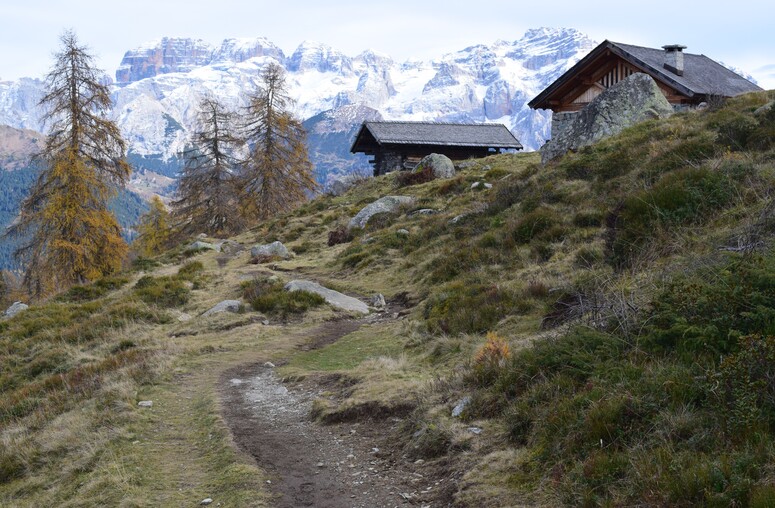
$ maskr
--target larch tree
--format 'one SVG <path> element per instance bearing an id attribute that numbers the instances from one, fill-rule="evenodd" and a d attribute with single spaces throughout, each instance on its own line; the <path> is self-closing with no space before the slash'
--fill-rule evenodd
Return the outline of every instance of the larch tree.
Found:
<path id="1" fill-rule="evenodd" d="M 137 227 L 138 237 L 133 243 L 133 250 L 142 256 L 149 257 L 159 254 L 169 247 L 171 237 L 170 214 L 165 205 L 158 196 L 154 196 L 151 201 L 149 210 L 140 217 L 140 221 Z"/>
<path id="2" fill-rule="evenodd" d="M 300 122 L 294 118 L 289 109 L 292 103 L 288 93 L 283 69 L 277 64 L 271 63 L 262 71 L 260 84 L 255 92 L 248 97 L 248 106 L 246 114 L 245 134 L 250 150 L 243 172 L 243 208 L 255 220 L 260 220 L 295 207 L 318 188 L 312 174 L 312 165 L 309 159 L 306 144 L 306 133 Z"/>
<path id="3" fill-rule="evenodd" d="M 214 236 L 227 235 L 239 232 L 244 225 L 243 217 L 239 208 L 239 200 L 240 188 L 237 173 L 239 169 L 239 161 L 237 155 L 244 142 L 236 133 L 234 114 L 226 109 L 214 98 L 206 97 L 200 101 L 198 125 L 192 136 L 191 145 L 184 154 L 185 164 L 178 182 L 176 198 L 172 205 L 173 221 L 176 234 L 186 236 L 204 233 Z"/>
<path id="4" fill-rule="evenodd" d="M 24 241 L 14 254 L 26 267 L 23 283 L 32 296 L 39 297 L 75 284 L 88 282 L 119 269 L 128 249 L 114 215 L 107 209 L 107 202 L 128 180 L 131 170 L 125 159 L 125 143 L 117 126 L 105 116 L 112 104 L 109 91 L 102 78 L 103 73 L 94 67 L 94 58 L 70 30 L 61 35 L 61 50 L 55 54 L 55 63 L 46 78 L 46 92 L 39 105 L 45 113 L 44 120 L 50 129 L 44 148 L 36 157 L 43 162 L 41 172 L 21 206 L 20 214 L 8 232 Z"/>

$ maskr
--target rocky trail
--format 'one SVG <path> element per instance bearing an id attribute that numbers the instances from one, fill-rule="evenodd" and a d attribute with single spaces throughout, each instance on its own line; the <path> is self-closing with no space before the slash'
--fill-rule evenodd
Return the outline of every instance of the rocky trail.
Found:
<path id="1" fill-rule="evenodd" d="M 311 420 L 310 415 L 313 400 L 326 389 L 326 383 L 317 378 L 287 385 L 277 378 L 271 363 L 253 363 L 232 368 L 221 375 L 219 388 L 225 420 L 238 447 L 253 458 L 271 477 L 269 489 L 275 496 L 275 507 L 364 508 L 410 506 L 435 507 L 448 506 L 445 481 L 424 465 L 407 459 L 390 441 L 401 421 L 397 418 L 356 423 L 320 424 Z M 326 324 L 312 331 L 303 349 L 323 347 L 360 327 L 360 321 L 340 321 Z"/>

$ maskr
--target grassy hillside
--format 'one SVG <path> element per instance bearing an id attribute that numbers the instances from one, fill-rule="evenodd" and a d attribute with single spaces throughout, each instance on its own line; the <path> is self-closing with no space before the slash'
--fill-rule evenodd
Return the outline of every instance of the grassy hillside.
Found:
<path id="1" fill-rule="evenodd" d="M 213 252 L 196 254 L 193 263 L 180 249 L 140 265 L 147 269 L 76 290 L 0 324 L 0 447 L 0 500 L 16 505 L 77 504 L 178 505 L 212 497 L 229 506 L 264 506 L 264 473 L 234 450 L 220 414 L 215 387 L 219 373 L 244 362 L 283 361 L 279 371 L 287 380 L 328 380 L 312 411 L 322 426 L 339 421 L 401 421 L 387 439 L 405 462 L 421 462 L 425 476 L 454 479 L 439 498 L 459 506 L 571 505 L 772 506 L 775 501 L 775 253 L 772 248 L 775 231 L 775 108 L 754 113 L 775 97 L 769 92 L 739 97 L 717 110 L 684 113 L 644 124 L 543 168 L 536 154 L 497 155 L 468 165 L 455 178 L 408 185 L 391 174 L 367 181 L 340 197 L 323 197 L 235 239 L 245 245 L 280 240 L 297 254 L 291 260 L 252 265 L 246 252 L 222 257 Z M 303 341 L 311 327 L 348 316 L 325 305 L 289 300 L 280 289 L 282 281 L 305 277 L 365 299 L 382 292 L 395 311 L 330 344 L 312 348 Z M 349 239 L 342 226 L 365 205 L 384 195 L 413 195 L 417 202 L 398 215 L 382 215 Z M 207 319 L 198 315 L 221 299 L 242 297 L 246 311 Z M 154 399 L 153 412 L 136 407 L 144 399 Z"/>

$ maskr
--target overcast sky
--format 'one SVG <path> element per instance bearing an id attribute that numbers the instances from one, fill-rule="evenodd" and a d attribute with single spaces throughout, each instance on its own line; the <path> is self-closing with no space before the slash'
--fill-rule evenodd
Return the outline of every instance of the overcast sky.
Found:
<path id="1" fill-rule="evenodd" d="M 688 46 L 687 52 L 700 53 L 750 72 L 764 88 L 775 88 L 775 1 L 738 0 L 733 2 L 661 1 L 638 2 L 637 8 L 623 1 L 536 0 L 532 1 L 500 0 L 435 1 L 401 0 L 386 2 L 335 0 L 129 0 L 121 2 L 106 0 L 0 0 L 0 80 L 43 76 L 51 64 L 51 55 L 59 46 L 58 38 L 64 29 L 72 28 L 98 58 L 98 66 L 113 76 L 125 51 L 145 42 L 165 36 L 200 38 L 217 45 L 223 38 L 265 36 L 289 54 L 305 39 L 326 43 L 352 56 L 365 49 L 373 49 L 399 60 L 438 56 L 473 44 L 519 39 L 527 29 L 544 26 L 577 28 L 599 42 L 605 39 L 652 47 L 678 43 Z"/>

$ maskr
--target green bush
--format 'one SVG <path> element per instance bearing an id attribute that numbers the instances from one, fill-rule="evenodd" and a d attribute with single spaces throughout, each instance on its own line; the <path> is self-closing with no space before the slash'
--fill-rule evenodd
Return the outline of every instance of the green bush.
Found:
<path id="1" fill-rule="evenodd" d="M 181 267 L 178 271 L 178 278 L 187 280 L 191 280 L 204 271 L 204 267 L 201 261 L 189 261 Z"/>
<path id="2" fill-rule="evenodd" d="M 321 296 L 317 294 L 305 291 L 282 291 L 272 291 L 261 295 L 255 298 L 250 301 L 251 306 L 256 310 L 271 315 L 277 315 L 285 318 L 292 314 L 301 314 L 312 308 L 325 304 L 325 299 Z"/>
<path id="3" fill-rule="evenodd" d="M 149 271 L 161 265 L 161 264 L 158 260 L 141 257 L 139 257 L 132 261 L 132 268 L 137 271 Z"/>
<path id="4" fill-rule="evenodd" d="M 518 312 L 518 298 L 514 293 L 495 284 L 487 285 L 462 281 L 455 281 L 444 286 L 429 298 L 425 305 L 424 314 L 428 328 L 434 332 L 455 335 L 462 333 L 482 333 L 491 329 L 504 317 Z"/>
<path id="5" fill-rule="evenodd" d="M 80 285 L 71 287 L 64 293 L 57 298 L 58 301 L 69 302 L 82 302 L 94 300 L 103 296 L 109 292 L 120 288 L 124 285 L 128 283 L 129 279 L 125 277 L 105 277 L 94 282 L 88 285 Z"/>
<path id="6" fill-rule="evenodd" d="M 319 295 L 305 291 L 286 291 L 282 282 L 259 278 L 242 283 L 243 293 L 243 298 L 248 301 L 254 310 L 268 314 L 278 316 L 284 319 L 293 314 L 301 314 L 310 309 L 325 304 L 325 299 Z"/>
<path id="7" fill-rule="evenodd" d="M 775 336 L 750 335 L 741 338 L 738 343 L 739 349 L 733 354 L 726 357 L 722 362 L 719 369 L 719 377 L 723 391 L 719 394 L 722 407 L 725 413 L 729 430 L 737 436 L 741 433 L 752 434 L 757 432 L 768 432 L 775 428 Z"/>
<path id="8" fill-rule="evenodd" d="M 183 281 L 177 278 L 166 276 L 155 278 L 151 276 L 142 276 L 135 285 L 134 290 L 135 295 L 144 302 L 150 305 L 154 305 L 165 308 L 180 306 L 188 302 L 190 295 L 190 290 L 186 288 Z"/>
<path id="9" fill-rule="evenodd" d="M 559 224 L 560 220 L 556 213 L 549 209 L 545 208 L 540 208 L 521 216 L 515 223 L 508 225 L 515 242 L 523 244 L 528 243 L 535 238 L 549 231 L 555 226 Z"/>
<path id="10" fill-rule="evenodd" d="M 603 214 L 598 211 L 580 211 L 574 215 L 572 222 L 574 226 L 581 228 L 594 227 L 600 227 L 603 223 Z"/>
<path id="11" fill-rule="evenodd" d="M 611 262 L 618 267 L 626 267 L 640 252 L 641 247 L 645 244 L 653 245 L 657 232 L 661 229 L 668 230 L 676 225 L 701 223 L 709 218 L 712 213 L 728 205 L 735 193 L 734 183 L 720 173 L 704 168 L 690 168 L 676 171 L 665 176 L 651 189 L 639 192 L 626 198 L 619 208 L 613 212 L 607 221 L 609 232 L 607 248 Z"/>
<path id="12" fill-rule="evenodd" d="M 688 360 L 695 361 L 703 359 L 717 363 L 719 356 L 734 353 L 737 349 L 737 339 L 750 334 L 775 335 L 775 257 L 733 257 L 731 261 L 720 268 L 708 268 L 674 281 L 655 299 L 648 323 L 649 334 L 643 345 L 651 351 L 662 353 L 674 352 Z"/>

